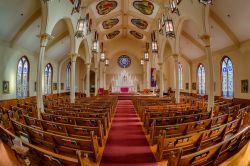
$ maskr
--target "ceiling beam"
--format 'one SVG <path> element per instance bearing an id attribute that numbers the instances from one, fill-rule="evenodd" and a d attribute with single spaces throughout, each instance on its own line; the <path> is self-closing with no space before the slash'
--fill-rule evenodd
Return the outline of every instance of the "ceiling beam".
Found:
<path id="1" fill-rule="evenodd" d="M 240 47 L 240 42 L 237 37 L 227 25 L 216 13 L 211 10 L 210 11 L 210 17 L 221 27 L 228 36 L 233 42 L 237 47 Z"/>
<path id="2" fill-rule="evenodd" d="M 150 22 L 154 20 L 154 18 L 151 18 L 143 14 L 137 14 L 136 12 L 132 11 L 128 11 L 128 13 L 127 14 L 133 17 L 144 20 L 148 22 Z"/>
<path id="3" fill-rule="evenodd" d="M 182 31 L 181 34 L 182 35 L 197 47 L 203 51 L 204 53 L 205 51 L 205 49 L 203 45 L 201 44 L 190 35 L 186 32 L 184 31 Z"/>
<path id="4" fill-rule="evenodd" d="M 11 47 L 15 45 L 15 44 L 20 38 L 25 31 L 31 26 L 34 21 L 36 21 L 40 16 L 41 18 L 41 8 L 40 8 L 37 10 L 28 18 L 17 32 L 11 41 L 10 44 Z"/>
<path id="5" fill-rule="evenodd" d="M 57 43 L 61 40 L 69 35 L 69 33 L 70 32 L 66 31 L 62 33 L 57 36 L 50 41 L 47 47 L 47 51 L 48 50 L 51 48 Z"/>

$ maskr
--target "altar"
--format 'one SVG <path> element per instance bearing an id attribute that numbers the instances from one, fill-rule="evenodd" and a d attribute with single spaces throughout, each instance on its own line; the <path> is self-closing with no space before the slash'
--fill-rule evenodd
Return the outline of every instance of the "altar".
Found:
<path id="1" fill-rule="evenodd" d="M 113 76 L 112 81 L 112 93 L 136 93 L 137 91 L 137 84 L 138 82 L 136 76 L 134 76 L 130 74 L 124 70 L 119 74 L 117 74 Z"/>

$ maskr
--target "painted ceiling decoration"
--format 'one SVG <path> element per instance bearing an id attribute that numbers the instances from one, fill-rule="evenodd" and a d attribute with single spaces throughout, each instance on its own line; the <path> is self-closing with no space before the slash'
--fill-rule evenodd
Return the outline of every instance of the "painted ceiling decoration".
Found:
<path id="1" fill-rule="evenodd" d="M 116 36 L 120 34 L 120 31 L 118 30 L 115 31 L 110 33 L 106 35 L 107 39 L 112 39 L 116 37 Z"/>
<path id="2" fill-rule="evenodd" d="M 110 29 L 114 27 L 115 25 L 119 23 L 119 19 L 117 18 L 113 18 L 115 19 L 110 19 L 103 22 L 102 25 L 104 29 Z"/>
<path id="3" fill-rule="evenodd" d="M 130 34 L 134 36 L 135 38 L 139 39 L 143 39 L 143 34 L 139 33 L 135 31 L 130 31 Z"/>
<path id="4" fill-rule="evenodd" d="M 117 7 L 118 3 L 115 1 L 104 0 L 100 2 L 99 2 L 96 7 L 97 11 L 99 15 L 105 15 L 109 13 Z"/>
<path id="5" fill-rule="evenodd" d="M 153 3 L 152 3 L 148 1 L 142 0 L 144 1 L 134 1 L 133 4 L 134 8 L 136 9 L 142 13 L 146 15 L 151 15 L 153 13 L 154 7 Z"/>
<path id="6" fill-rule="evenodd" d="M 145 21 L 141 19 L 131 19 L 132 24 L 139 28 L 140 29 L 147 29 L 148 25 L 149 24 Z"/>

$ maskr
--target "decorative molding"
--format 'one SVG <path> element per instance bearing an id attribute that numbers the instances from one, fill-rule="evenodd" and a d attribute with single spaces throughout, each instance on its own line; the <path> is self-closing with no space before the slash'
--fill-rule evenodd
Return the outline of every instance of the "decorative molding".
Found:
<path id="1" fill-rule="evenodd" d="M 66 31 L 57 36 L 52 40 L 51 39 L 51 43 L 50 41 L 47 47 L 47 51 L 48 50 L 51 48 L 57 43 L 64 38 L 70 34 L 68 33 L 70 32 Z"/>

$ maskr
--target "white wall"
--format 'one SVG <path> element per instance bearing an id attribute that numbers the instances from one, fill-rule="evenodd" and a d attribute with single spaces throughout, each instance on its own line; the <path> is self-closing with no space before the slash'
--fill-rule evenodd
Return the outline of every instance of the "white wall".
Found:
<path id="1" fill-rule="evenodd" d="M 0 100 L 11 99 L 16 98 L 16 79 L 17 65 L 19 60 L 22 56 L 26 56 L 28 58 L 30 66 L 29 75 L 29 96 L 35 96 L 36 94 L 35 89 L 35 85 L 37 73 L 38 54 L 36 53 L 31 52 L 25 49 L 21 48 L 13 47 L 15 48 L 10 48 L 8 43 L 3 43 L 5 42 L 0 41 L 0 59 L 1 63 L 0 68 Z M 52 61 L 45 57 L 44 67 L 45 67 L 47 63 L 51 63 L 53 67 L 53 82 L 57 82 L 57 76 L 58 66 L 57 62 Z M 3 81 L 9 81 L 10 91 L 11 92 L 7 94 L 3 94 L 2 89 L 3 84 L 2 86 Z"/>
<path id="2" fill-rule="evenodd" d="M 250 80 L 250 42 L 245 42 L 247 43 L 242 44 L 240 48 L 240 49 L 234 47 L 230 47 L 217 52 L 213 53 L 213 60 L 214 68 L 213 66 L 214 71 L 215 85 L 215 95 L 220 97 L 221 93 L 221 60 L 224 56 L 228 56 L 232 60 L 234 69 L 234 97 L 237 98 L 250 99 L 250 93 L 241 93 L 241 80 L 246 80 L 247 78 L 249 82 Z M 192 77 L 193 81 L 191 82 L 197 82 L 197 67 L 199 63 L 203 63 L 205 67 L 206 74 L 208 69 L 206 57 L 203 57 L 193 61 L 192 66 Z M 208 92 L 208 86 L 207 81 L 208 83 L 207 73 L 206 76 L 206 92 Z M 198 91 L 193 91 L 191 92 L 195 93 Z"/>

